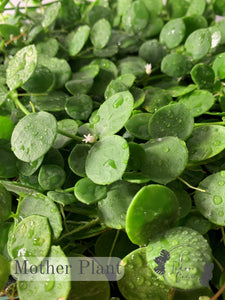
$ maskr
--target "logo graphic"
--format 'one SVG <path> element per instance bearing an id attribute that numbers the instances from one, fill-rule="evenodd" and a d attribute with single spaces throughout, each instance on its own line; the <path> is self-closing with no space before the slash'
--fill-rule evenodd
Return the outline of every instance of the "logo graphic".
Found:
<path id="1" fill-rule="evenodd" d="M 154 261 L 157 265 L 154 270 L 158 275 L 162 275 L 167 283 L 174 288 L 182 289 L 187 290 L 187 289 L 191 290 L 196 288 L 207 287 L 209 282 L 212 278 L 212 272 L 215 265 L 209 261 L 199 249 L 192 247 L 188 245 L 181 245 L 183 246 L 178 246 L 171 249 L 169 251 L 164 249 L 161 250 L 160 255 L 155 258 Z"/>

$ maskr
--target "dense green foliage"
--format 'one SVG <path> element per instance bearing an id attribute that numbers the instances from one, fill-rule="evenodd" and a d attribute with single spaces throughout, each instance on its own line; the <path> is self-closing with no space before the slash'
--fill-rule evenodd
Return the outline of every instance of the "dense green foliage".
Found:
<path id="1" fill-rule="evenodd" d="M 168 0 L 164 5 L 162 0 L 107 0 L 86 1 L 62 0 L 46 4 L 39 0 L 20 2 L 16 8 L 8 1 L 1 1 L 0 6 L 0 230 L 0 288 L 11 299 L 18 295 L 21 300 L 35 299 L 70 300 L 94 299 L 159 300 L 189 300 L 208 299 L 224 285 L 225 249 L 225 19 L 215 23 L 216 13 L 225 17 L 225 0 Z M 24 258 L 30 263 L 46 266 L 45 256 L 54 264 L 54 256 L 62 264 L 67 264 L 69 257 L 85 257 L 118 257 L 122 260 L 120 265 L 125 271 L 123 278 L 117 282 L 106 281 L 73 281 L 70 276 L 47 276 L 43 281 L 25 281 L 21 278 L 5 289 L 13 259 Z"/>

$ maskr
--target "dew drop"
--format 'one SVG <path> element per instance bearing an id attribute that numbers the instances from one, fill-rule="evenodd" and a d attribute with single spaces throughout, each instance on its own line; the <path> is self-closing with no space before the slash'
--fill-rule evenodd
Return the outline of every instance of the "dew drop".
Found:
<path id="1" fill-rule="evenodd" d="M 218 184 L 219 186 L 223 186 L 225 183 L 225 181 L 219 181 Z"/>
<path id="2" fill-rule="evenodd" d="M 115 161 L 111 159 L 107 160 L 103 165 L 104 166 L 109 166 L 113 168 L 113 169 L 117 169 Z"/>
<path id="3" fill-rule="evenodd" d="M 220 171 L 220 176 L 224 178 L 225 178 L 225 171 Z"/>
<path id="4" fill-rule="evenodd" d="M 117 108 L 122 105 L 124 101 L 123 98 L 118 98 L 120 99 L 115 100 L 113 104 L 113 108 Z"/>
<path id="5" fill-rule="evenodd" d="M 221 143 L 221 141 L 216 141 L 214 144 L 214 145 L 219 146 Z"/>
<path id="6" fill-rule="evenodd" d="M 92 123 L 94 124 L 98 123 L 100 119 L 100 117 L 101 116 L 97 115 L 93 118 Z"/>
<path id="7" fill-rule="evenodd" d="M 55 282 L 53 281 L 46 281 L 45 284 L 45 291 L 51 291 L 54 287 L 55 286 Z"/>
<path id="8" fill-rule="evenodd" d="M 215 205 L 217 205 L 221 204 L 223 200 L 221 196 L 217 196 L 217 195 L 213 197 L 213 201 Z"/>
<path id="9" fill-rule="evenodd" d="M 218 214 L 219 217 L 220 215 L 220 217 L 224 216 L 224 212 L 222 211 L 221 210 Z"/>
<path id="10" fill-rule="evenodd" d="M 138 286 L 143 285 L 144 281 L 144 278 L 142 276 L 138 276 L 140 277 L 137 277 L 137 285 L 140 285 Z"/>
<path id="11" fill-rule="evenodd" d="M 133 289 L 134 288 L 134 284 L 130 282 L 128 284 L 129 288 Z"/>
<path id="12" fill-rule="evenodd" d="M 163 152 L 167 153 L 168 152 L 170 151 L 168 147 L 164 147 L 166 148 L 163 148 Z"/>

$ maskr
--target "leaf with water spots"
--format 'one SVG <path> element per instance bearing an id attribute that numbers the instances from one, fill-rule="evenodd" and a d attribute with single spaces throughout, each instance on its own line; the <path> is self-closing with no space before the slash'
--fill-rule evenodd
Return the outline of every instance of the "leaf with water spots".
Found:
<path id="1" fill-rule="evenodd" d="M 144 300 L 154 299 L 161 300 L 167 300 L 171 299 L 170 294 L 172 292 L 172 288 L 161 281 L 157 277 L 150 269 L 146 260 L 146 247 L 145 247 L 134 250 L 121 260 L 121 269 L 123 266 L 125 272 L 123 278 L 118 281 L 118 286 L 120 291 L 125 298 L 131 300 L 141 299 Z"/>
<path id="2" fill-rule="evenodd" d="M 36 195 L 29 195 L 23 198 L 20 202 L 17 209 L 17 215 L 22 219 L 27 217 L 31 215 L 40 215 L 48 218 L 48 220 L 52 228 L 54 236 L 56 240 L 60 235 L 62 231 L 62 219 L 59 210 L 57 206 L 50 198 L 45 196 L 45 195 L 38 193 L 34 194 Z"/>
<path id="3" fill-rule="evenodd" d="M 100 218 L 108 227 L 113 228 L 120 229 L 125 228 L 126 220 L 126 214 L 129 206 L 133 198 L 140 188 L 137 184 L 134 184 L 121 180 L 111 185 L 108 189 L 107 196 L 103 199 L 98 202 L 98 213 Z"/>
<path id="4" fill-rule="evenodd" d="M 60 246 L 52 246 L 49 255 L 42 263 L 42 267 L 43 268 L 39 267 L 34 279 L 34 275 L 30 273 L 26 276 L 23 282 L 23 276 L 20 276 L 17 284 L 18 288 L 19 298 L 23 300 L 27 299 L 31 297 L 32 294 L 32 300 L 39 300 L 42 298 L 50 300 L 61 299 L 67 299 L 71 286 L 71 271 L 69 266 L 69 262 L 67 258 L 62 250 Z M 52 266 L 52 270 L 54 268 L 54 275 L 49 270 L 49 266 Z M 61 267 L 58 269 L 56 268 L 60 266 L 64 268 L 62 269 Z M 59 272 L 55 271 L 55 270 L 59 270 Z M 38 276 L 40 278 L 38 281 Z"/>
<path id="5" fill-rule="evenodd" d="M 37 53 L 36 49 L 34 45 L 30 45 L 26 47 L 25 47 L 18 51 L 15 55 L 9 62 L 6 72 L 6 80 L 8 87 L 12 90 L 22 86 L 32 75 L 36 67 L 37 63 Z"/>
<path id="6" fill-rule="evenodd" d="M 30 215 L 22 220 L 18 225 L 15 225 L 12 231 L 9 235 L 8 244 L 8 252 L 12 259 L 17 259 L 27 260 L 29 264 L 31 262 L 36 265 L 39 265 L 44 258 L 47 254 L 50 248 L 51 242 L 51 230 L 47 218 L 42 216 L 36 215 Z"/>
<path id="7" fill-rule="evenodd" d="M 194 119 L 192 116 L 191 112 L 184 104 L 180 103 L 175 103 L 163 107 L 158 110 L 151 118 L 149 124 L 149 132 L 152 138 L 160 138 L 166 136 L 175 136 L 183 140 L 187 139 L 190 135 L 194 127 Z"/>
<path id="8" fill-rule="evenodd" d="M 114 136 L 110 136 L 103 139 L 97 142 L 91 149 L 88 153 L 85 166 L 87 176 L 95 183 L 104 185 L 112 183 L 122 178 L 123 173 L 124 173 L 127 166 L 129 155 L 129 149 L 128 144 L 125 139 L 119 136 L 115 135 Z"/>
<path id="9" fill-rule="evenodd" d="M 105 47 L 107 44 L 110 38 L 111 34 L 111 26 L 109 22 L 105 19 L 100 19 L 92 26 L 90 37 L 91 41 L 95 48 L 101 49 Z"/>
<path id="10" fill-rule="evenodd" d="M 37 113 L 32 113 L 24 117 L 18 122 L 13 131 L 11 139 L 12 150 L 13 150 L 15 155 L 21 160 L 27 162 L 32 162 L 38 159 L 46 153 L 51 147 L 56 137 L 57 131 L 57 125 L 55 117 L 51 114 L 42 111 Z"/>
<path id="11" fill-rule="evenodd" d="M 195 127 L 191 135 L 188 139 L 187 142 L 187 146 L 189 153 L 189 161 L 192 162 L 198 162 L 206 160 L 212 157 L 213 157 L 221 152 L 225 149 L 225 129 L 223 126 L 215 125 L 205 125 L 203 126 Z"/>
<path id="12" fill-rule="evenodd" d="M 155 185 L 151 184 L 140 189 L 138 193 L 135 195 L 128 209 L 126 219 L 126 231 L 129 238 L 134 244 L 141 245 L 147 244 L 153 237 L 157 236 L 164 231 L 169 228 L 175 225 L 178 217 L 178 210 L 179 206 L 175 195 L 173 191 L 167 187 L 159 185 Z"/>
<path id="13" fill-rule="evenodd" d="M 11 213 L 12 199 L 11 194 L 5 189 L 3 185 L 0 185 L 0 222 L 2 222 L 8 219 Z"/>
<path id="14" fill-rule="evenodd" d="M 225 196 L 224 198 L 225 192 L 225 171 L 220 171 L 204 178 L 199 184 L 199 188 L 205 190 L 205 192 L 196 191 L 194 197 L 196 206 L 200 213 L 211 222 L 218 225 L 225 226 Z"/>
<path id="15" fill-rule="evenodd" d="M 157 237 L 148 244 L 146 252 L 147 261 L 154 274 L 161 280 L 167 284 L 175 288 L 186 290 L 201 288 L 208 285 L 210 279 L 212 268 L 207 272 L 206 266 L 211 267 L 212 265 L 211 249 L 207 241 L 199 232 L 187 227 L 176 227 L 166 231 L 163 235 Z M 168 256 L 164 256 L 166 252 Z"/>
<path id="16" fill-rule="evenodd" d="M 77 199 L 82 202 L 87 204 L 91 204 L 97 202 L 102 199 L 106 197 L 107 191 L 107 187 L 105 186 L 100 185 L 96 184 L 93 182 L 87 177 L 86 177 L 77 181 L 74 188 L 74 193 Z"/>
<path id="17" fill-rule="evenodd" d="M 186 167 L 188 159 L 188 153 L 186 145 L 183 141 L 176 137 L 168 136 L 162 138 L 152 139 L 148 142 L 142 145 L 145 151 L 146 156 L 145 162 L 142 167 L 142 172 L 150 178 L 155 182 L 163 184 L 167 184 L 177 178 L 183 172 Z"/>
<path id="18" fill-rule="evenodd" d="M 133 108 L 133 101 L 134 103 L 133 97 L 130 92 L 126 91 L 127 92 L 121 92 L 114 95 L 107 99 L 100 107 L 98 111 L 93 120 L 94 128 L 99 136 L 101 138 L 112 135 L 118 132 L 124 125 L 130 116 Z"/>

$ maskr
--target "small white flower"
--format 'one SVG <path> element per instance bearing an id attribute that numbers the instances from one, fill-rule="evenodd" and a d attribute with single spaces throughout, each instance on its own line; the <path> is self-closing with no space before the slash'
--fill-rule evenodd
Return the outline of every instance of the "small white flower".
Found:
<path id="1" fill-rule="evenodd" d="M 147 76 L 148 75 L 150 75 L 152 70 L 152 65 L 150 64 L 146 64 L 145 67 Z"/>
<path id="2" fill-rule="evenodd" d="M 86 135 L 84 135 L 84 139 L 81 141 L 84 141 L 86 143 L 94 143 L 96 141 L 95 137 L 90 134 Z"/>

